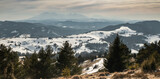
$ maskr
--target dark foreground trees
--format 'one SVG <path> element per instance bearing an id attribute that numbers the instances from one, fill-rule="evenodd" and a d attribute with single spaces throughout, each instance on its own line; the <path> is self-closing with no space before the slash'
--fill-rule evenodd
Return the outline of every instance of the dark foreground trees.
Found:
<path id="1" fill-rule="evenodd" d="M 144 47 L 140 49 L 138 54 L 137 55 L 136 60 L 137 58 L 137 62 L 141 67 L 143 72 L 152 72 L 156 70 L 160 65 L 160 41 L 158 42 L 157 42 L 149 44 L 144 44 Z"/>
<path id="2" fill-rule="evenodd" d="M 30 56 L 32 57 L 26 57 L 26 58 L 24 62 L 25 77 L 24 75 L 25 79 L 27 77 L 34 79 L 38 78 L 37 79 L 43 78 L 42 79 L 48 78 L 52 78 L 55 74 L 55 60 L 53 58 L 54 55 L 52 54 L 53 50 L 50 46 L 47 46 L 45 50 L 44 50 L 42 47 L 38 53 L 34 53 Z"/>
<path id="3" fill-rule="evenodd" d="M 112 42 L 109 47 L 109 51 L 106 58 L 107 60 L 104 61 L 104 65 L 106 69 L 108 69 L 109 72 L 116 72 L 123 71 L 129 63 L 129 61 L 128 61 L 130 57 L 130 53 L 131 53 L 127 46 L 121 42 L 119 36 L 117 35 L 114 41 L 113 40 L 113 44 Z"/>
<path id="4" fill-rule="evenodd" d="M 18 76 L 19 72 L 17 69 L 18 68 L 19 68 L 18 56 L 17 52 L 11 51 L 13 50 L 9 47 L 4 46 L 6 45 L 1 44 L 0 47 L 0 79 L 14 79 Z"/>
<path id="5" fill-rule="evenodd" d="M 66 68 L 70 70 L 70 74 L 72 75 L 76 74 L 80 74 L 81 72 L 81 67 L 78 66 L 78 62 L 76 57 L 74 55 L 75 53 L 71 47 L 71 45 L 66 41 L 63 45 L 63 46 L 60 50 L 60 52 L 58 52 L 58 56 L 59 55 L 57 60 L 57 64 L 56 64 L 60 72 L 58 73 L 62 73 L 63 70 L 66 70 Z"/>
<path id="6" fill-rule="evenodd" d="M 78 62 L 76 57 L 74 56 L 75 52 L 72 49 L 70 44 L 66 41 L 63 45 L 63 46 L 58 54 L 53 54 L 53 50 L 51 46 L 47 46 L 46 49 L 41 48 L 39 52 L 37 53 L 35 52 L 31 55 L 25 57 L 23 62 L 19 62 L 19 58 L 17 52 L 11 51 L 13 50 L 9 47 L 3 46 L 5 45 L 0 45 L 0 79 L 27 79 L 25 78 L 34 79 L 43 79 L 54 78 L 60 76 L 66 76 L 70 75 L 79 74 L 81 73 L 81 67 L 78 66 Z M 58 56 L 58 59 L 55 58 Z"/>

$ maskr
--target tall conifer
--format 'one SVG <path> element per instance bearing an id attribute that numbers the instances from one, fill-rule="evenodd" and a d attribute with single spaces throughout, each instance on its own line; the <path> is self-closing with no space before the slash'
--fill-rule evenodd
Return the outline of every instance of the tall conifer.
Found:
<path id="1" fill-rule="evenodd" d="M 78 64 L 76 63 L 78 63 L 77 58 L 76 59 L 74 55 L 75 53 L 71 47 L 71 45 L 66 41 L 63 45 L 63 46 L 60 50 L 60 52 L 58 52 L 59 56 L 57 60 L 58 61 L 57 66 L 60 70 L 60 73 L 62 73 L 62 70 L 66 68 L 66 67 L 70 69 L 71 73 L 71 75 L 78 74 L 81 70 L 79 66 L 78 68 Z"/>
<path id="2" fill-rule="evenodd" d="M 113 44 L 112 42 L 109 47 L 109 51 L 106 58 L 107 60 L 104 61 L 104 65 L 109 72 L 116 72 L 123 71 L 125 69 L 126 65 L 126 64 L 125 60 L 129 60 L 127 59 L 129 54 L 130 54 L 130 52 L 126 45 L 121 42 L 119 36 L 120 35 L 117 35 L 114 41 L 113 40 Z"/>

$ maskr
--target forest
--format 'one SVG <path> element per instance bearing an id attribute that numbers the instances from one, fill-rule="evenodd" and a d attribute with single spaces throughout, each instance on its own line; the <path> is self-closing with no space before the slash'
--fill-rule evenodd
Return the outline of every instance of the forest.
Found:
<path id="1" fill-rule="evenodd" d="M 13 51 L 11 47 L 6 46 L 2 44 L 0 46 L 0 79 L 44 79 L 53 78 L 64 77 L 66 78 L 74 75 L 78 75 L 82 74 L 82 70 L 83 68 L 79 65 L 82 63 L 86 60 L 93 60 L 99 57 L 104 59 L 104 67 L 106 67 L 102 70 L 99 70 L 99 72 L 107 72 L 111 73 L 118 72 L 122 72 L 126 70 L 131 70 L 140 69 L 144 73 L 153 73 L 157 71 L 159 69 L 160 65 L 160 41 L 148 44 L 145 43 L 143 47 L 139 49 L 139 53 L 135 54 L 131 53 L 131 50 L 123 43 L 118 34 L 117 35 L 113 41 L 109 46 L 108 50 L 104 53 L 99 54 L 98 56 L 90 55 L 83 57 L 85 56 L 77 55 L 76 53 L 71 46 L 71 45 L 68 41 L 64 42 L 62 47 L 61 47 L 59 52 L 53 53 L 53 51 L 52 47 L 48 45 L 45 49 L 41 47 L 40 51 L 36 51 L 31 54 L 25 54 L 25 56 L 21 61 L 19 58 L 20 54 L 17 52 Z"/>

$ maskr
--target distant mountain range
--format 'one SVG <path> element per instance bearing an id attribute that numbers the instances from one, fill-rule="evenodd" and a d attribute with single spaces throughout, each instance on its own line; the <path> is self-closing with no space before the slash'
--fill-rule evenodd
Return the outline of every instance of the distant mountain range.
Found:
<path id="1" fill-rule="evenodd" d="M 131 49 L 132 53 L 138 53 L 138 50 L 142 47 L 144 43 L 149 43 L 153 42 L 158 41 L 160 40 L 160 30 L 159 32 L 160 26 L 160 22 L 158 21 L 142 21 L 144 22 L 130 23 L 121 24 L 117 25 L 107 26 L 103 28 L 98 30 L 92 31 L 85 33 L 69 35 L 65 37 L 51 38 L 21 38 L 23 37 L 17 38 L 4 38 L 0 39 L 0 43 L 13 47 L 13 50 L 24 53 L 29 52 L 29 53 L 33 53 L 35 49 L 37 52 L 40 48 L 41 47 L 45 47 L 46 45 L 50 45 L 53 47 L 54 51 L 55 52 L 59 51 L 59 49 L 65 41 L 67 41 L 72 44 L 72 46 L 76 52 L 77 54 L 81 54 L 85 56 L 85 55 L 93 53 L 92 54 L 92 55 L 94 54 L 103 53 L 107 51 L 110 43 L 113 41 L 116 36 L 116 34 L 119 34 L 120 37 L 123 42 Z M 16 31 L 12 32 L 13 33 Z"/>
<path id="2" fill-rule="evenodd" d="M 160 30 L 159 32 L 160 26 L 160 22 L 158 21 L 143 21 L 135 23 L 132 24 L 128 23 L 124 24 L 114 25 L 108 26 L 101 29 L 99 30 L 104 31 L 108 31 L 116 29 L 121 27 L 122 26 L 126 26 L 133 30 L 136 30 L 137 32 L 141 32 L 145 34 L 160 34 Z"/>
<path id="3" fill-rule="evenodd" d="M 88 31 L 100 29 L 109 25 L 114 25 L 119 24 L 124 22 L 118 21 L 108 21 L 102 22 L 104 21 L 99 21 L 95 22 L 97 21 L 93 22 L 84 22 L 70 21 L 60 21 L 46 20 L 26 20 L 23 22 L 34 23 L 41 23 L 47 25 L 52 25 L 63 28 L 69 28 L 78 29 L 82 29 Z"/>
<path id="4" fill-rule="evenodd" d="M 47 25 L 51 25 L 60 27 L 65 28 L 81 29 L 89 31 L 94 30 L 96 30 L 104 27 L 110 25 L 114 25 L 118 24 L 123 23 L 123 21 L 109 20 L 97 18 L 91 18 L 81 14 L 77 13 L 59 13 L 49 12 L 46 12 L 42 13 L 38 15 L 28 19 L 24 20 L 20 20 L 20 22 L 38 23 L 41 23 Z"/>
<path id="5" fill-rule="evenodd" d="M 81 30 L 81 29 L 79 30 L 70 28 L 66 28 L 58 27 L 51 25 L 46 25 L 38 23 L 34 23 L 18 22 L 8 21 L 4 21 L 2 22 L 1 20 L 0 25 L 0 38 L 9 37 L 19 37 L 19 36 L 27 34 L 28 35 L 31 37 L 37 37 L 35 38 L 40 37 L 38 38 L 43 37 L 57 37 L 69 35 L 83 33 L 87 31 L 85 30 Z"/>
<path id="6" fill-rule="evenodd" d="M 66 21 L 67 20 L 74 21 L 72 20 L 77 21 L 82 21 L 86 20 L 85 21 L 90 19 L 86 16 L 81 14 L 75 13 L 61 13 L 49 12 L 45 12 L 43 13 L 42 13 L 36 16 L 29 18 L 29 20 L 48 20 L 61 21 Z"/>

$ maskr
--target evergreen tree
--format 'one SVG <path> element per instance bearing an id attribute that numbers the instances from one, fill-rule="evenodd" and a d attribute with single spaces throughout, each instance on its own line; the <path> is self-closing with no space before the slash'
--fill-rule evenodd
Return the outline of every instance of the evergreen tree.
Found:
<path id="1" fill-rule="evenodd" d="M 16 77 L 15 76 L 16 74 L 15 73 L 16 69 L 15 68 L 19 66 L 17 66 L 18 62 L 18 56 L 17 52 L 11 51 L 13 50 L 9 47 L 4 46 L 6 45 L 1 44 L 0 47 L 0 78 L 7 79 L 15 79 Z"/>
<path id="2" fill-rule="evenodd" d="M 76 59 L 74 55 L 75 53 L 71 47 L 71 45 L 66 41 L 63 45 L 63 46 L 60 50 L 60 52 L 58 52 L 59 56 L 57 59 L 57 66 L 60 70 L 60 73 L 62 73 L 62 70 L 66 68 L 66 67 L 70 69 L 71 75 L 78 74 L 78 72 L 82 71 L 81 70 L 79 66 L 78 68 L 78 64 L 76 63 L 78 63 L 77 58 Z M 74 70 L 77 70 L 75 69 L 80 70 L 75 72 Z"/>
<path id="3" fill-rule="evenodd" d="M 130 60 L 132 56 L 131 57 L 131 52 L 127 46 L 121 42 L 120 47 L 120 52 L 124 65 L 125 63 L 125 68 L 126 68 L 131 64 L 130 61 Z"/>
<path id="4" fill-rule="evenodd" d="M 108 69 L 109 72 L 113 72 L 118 71 L 116 72 L 123 71 L 126 67 L 126 60 L 128 60 L 128 55 L 129 57 L 130 52 L 126 45 L 121 42 L 119 36 L 120 35 L 117 35 L 114 41 L 112 41 L 114 42 L 110 44 L 109 49 L 109 54 L 108 52 L 106 59 L 108 59 L 104 61 L 104 65 L 106 69 Z"/>
<path id="5" fill-rule="evenodd" d="M 55 68 L 54 70 L 55 66 L 53 63 L 56 61 L 54 59 L 53 61 L 53 56 L 55 55 L 52 54 L 53 50 L 51 46 L 47 46 L 45 50 L 43 48 L 39 51 L 38 56 L 39 54 L 39 69 L 40 75 L 39 73 L 41 79 L 42 78 L 50 78 L 54 76 L 52 75 L 56 72 L 54 72 Z"/>
<path id="6" fill-rule="evenodd" d="M 35 51 L 31 56 L 30 58 L 28 57 L 26 58 L 24 62 L 26 63 L 24 63 L 24 67 L 26 67 L 27 71 L 26 69 L 26 74 L 27 72 L 28 76 L 25 76 L 33 79 L 38 79 L 41 77 L 37 74 L 39 74 L 39 70 L 38 67 L 39 69 L 38 60 L 38 55 Z"/>
<path id="7" fill-rule="evenodd" d="M 24 68 L 28 74 L 26 74 L 25 78 L 29 77 L 35 79 L 37 79 L 42 78 L 42 79 L 55 77 L 55 72 L 56 74 L 55 69 L 56 69 L 55 66 L 55 60 L 53 58 L 54 55 L 52 54 L 53 50 L 51 47 L 52 46 L 47 46 L 45 50 L 42 48 L 40 50 L 38 54 L 36 53 L 34 53 L 30 56 L 32 57 L 26 57 L 25 61 L 24 62 Z"/>

